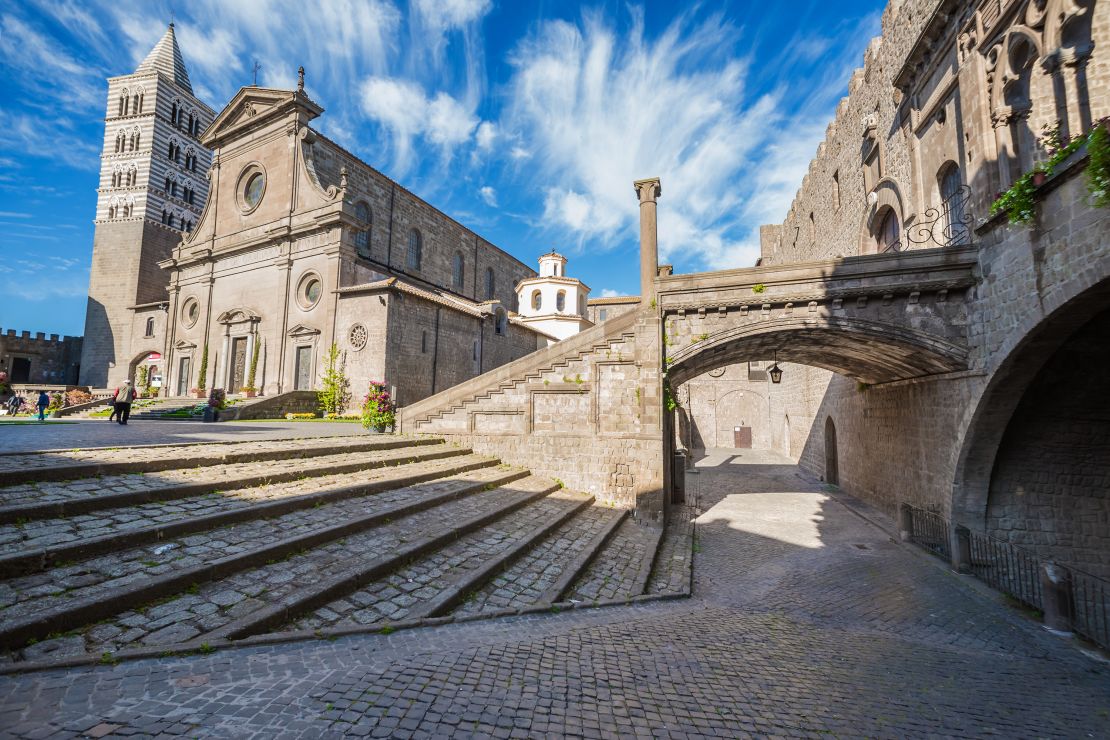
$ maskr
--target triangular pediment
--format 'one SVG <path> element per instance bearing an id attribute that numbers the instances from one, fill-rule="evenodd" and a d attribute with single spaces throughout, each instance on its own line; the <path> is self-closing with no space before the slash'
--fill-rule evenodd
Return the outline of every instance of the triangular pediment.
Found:
<path id="1" fill-rule="evenodd" d="M 238 308 L 223 312 L 217 318 L 217 322 L 223 324 L 228 324 L 261 320 L 261 315 L 249 308 Z"/>
<path id="2" fill-rule="evenodd" d="M 298 109 L 303 111 L 307 121 L 316 117 L 324 111 L 301 90 L 294 91 L 254 87 L 243 87 L 230 101 L 205 131 L 202 143 L 209 148 L 219 146 L 228 139 L 252 129 L 276 118 L 283 117 Z"/>
<path id="3" fill-rule="evenodd" d="M 194 349 L 198 346 L 195 343 L 184 340 L 179 340 L 173 345 L 176 350 L 183 350 Z"/>
<path id="4" fill-rule="evenodd" d="M 302 324 L 297 324 L 288 330 L 287 335 L 291 337 L 301 337 L 319 335 L 321 330 Z"/>

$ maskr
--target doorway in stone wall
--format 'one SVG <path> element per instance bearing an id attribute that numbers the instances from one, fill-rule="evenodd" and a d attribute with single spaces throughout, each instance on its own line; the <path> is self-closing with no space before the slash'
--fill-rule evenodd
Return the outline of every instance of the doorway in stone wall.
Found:
<path id="1" fill-rule="evenodd" d="M 308 390 L 312 388 L 312 346 L 298 346 L 295 350 L 295 363 L 294 386 L 294 390 Z"/>
<path id="2" fill-rule="evenodd" d="M 838 459 L 836 430 L 835 425 L 831 417 L 827 417 L 825 425 L 825 455 L 826 459 L 825 470 L 825 478 L 826 482 L 834 485 L 839 485 Z"/>
<path id="3" fill-rule="evenodd" d="M 191 358 L 187 356 L 179 358 L 179 366 L 177 380 L 177 396 L 182 397 L 189 395 L 191 367 Z"/>
<path id="4" fill-rule="evenodd" d="M 229 393 L 238 393 L 245 383 L 246 371 L 247 337 L 236 337 L 232 339 L 231 348 L 231 354 L 230 373 L 227 391 Z"/>
<path id="5" fill-rule="evenodd" d="M 24 357 L 15 357 L 12 359 L 11 372 L 11 383 L 30 383 L 30 377 L 31 359 Z"/>

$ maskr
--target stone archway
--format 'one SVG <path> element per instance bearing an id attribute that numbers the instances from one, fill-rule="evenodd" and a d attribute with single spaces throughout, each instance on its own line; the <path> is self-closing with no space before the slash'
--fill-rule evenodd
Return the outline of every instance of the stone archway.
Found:
<path id="1" fill-rule="evenodd" d="M 1049 502 L 1054 494 L 1045 489 L 1051 475 L 1036 481 L 1022 481 L 1016 471 L 1022 457 L 1038 455 L 1038 465 L 1052 470 L 1064 455 L 1098 440 L 1097 433 L 1071 435 L 1091 426 L 1090 414 L 1098 415 L 1107 388 L 1090 390 L 1087 383 L 1106 376 L 1106 367 L 1098 361 L 1096 346 L 1083 349 L 1085 332 L 1099 335 L 1110 322 L 1110 280 L 1105 280 L 1061 305 L 1026 332 L 999 365 L 973 411 L 963 438 L 952 484 L 952 519 L 973 529 L 1002 531 L 1003 518 L 1023 532 L 1021 521 L 1027 517 L 1015 506 L 1018 496 L 1027 501 L 1038 497 Z M 1053 486 L 1061 490 L 1070 486 L 1065 478 L 1081 474 L 1069 472 L 1078 469 L 1069 464 Z M 1061 447 L 1061 437 L 1069 438 L 1071 442 Z M 1084 393 L 1087 399 L 1074 405 Z M 1046 503 L 1048 512 L 1056 504 Z"/>
<path id="2" fill-rule="evenodd" d="M 158 349 L 147 349 L 136 355 L 129 365 L 127 378 L 131 380 L 136 390 L 140 391 L 141 383 L 145 378 L 146 386 L 153 393 L 160 393 L 165 375 L 164 357 Z"/>

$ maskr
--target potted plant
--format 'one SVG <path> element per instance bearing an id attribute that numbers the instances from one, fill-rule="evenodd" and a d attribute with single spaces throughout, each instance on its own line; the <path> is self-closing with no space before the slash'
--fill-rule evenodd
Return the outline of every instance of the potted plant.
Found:
<path id="1" fill-rule="evenodd" d="M 377 432 L 384 432 L 387 428 L 392 429 L 395 423 L 395 407 L 384 382 L 370 381 L 368 393 L 364 398 L 361 408 L 361 417 L 363 426 L 368 429 L 372 428 Z"/>
<path id="2" fill-rule="evenodd" d="M 246 383 L 240 390 L 248 398 L 255 398 L 257 391 L 255 384 L 259 355 L 260 341 L 255 341 L 253 347 L 252 355 L 247 376 Z"/>
<path id="3" fill-rule="evenodd" d="M 226 407 L 226 394 L 223 388 L 213 388 L 208 397 L 208 403 L 205 409 L 203 420 L 206 422 L 216 422 L 219 418 L 219 411 Z"/>
<path id="4" fill-rule="evenodd" d="M 240 388 L 240 392 L 248 398 L 255 398 L 256 396 L 257 389 L 252 386 L 248 385 Z"/>

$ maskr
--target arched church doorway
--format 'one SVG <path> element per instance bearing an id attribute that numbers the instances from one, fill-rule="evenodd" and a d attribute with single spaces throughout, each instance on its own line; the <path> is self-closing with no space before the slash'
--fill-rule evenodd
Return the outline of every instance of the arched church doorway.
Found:
<path id="1" fill-rule="evenodd" d="M 156 351 L 146 351 L 138 355 L 130 364 L 128 376 L 132 381 L 137 392 L 147 396 L 159 394 L 163 384 L 163 359 L 161 353 Z"/>
<path id="2" fill-rule="evenodd" d="M 836 427 L 831 416 L 826 418 L 824 434 L 825 448 L 825 482 L 835 485 L 839 485 L 838 457 Z"/>

